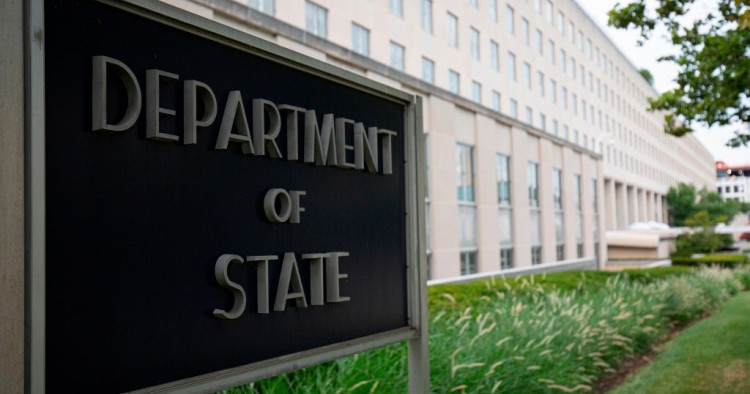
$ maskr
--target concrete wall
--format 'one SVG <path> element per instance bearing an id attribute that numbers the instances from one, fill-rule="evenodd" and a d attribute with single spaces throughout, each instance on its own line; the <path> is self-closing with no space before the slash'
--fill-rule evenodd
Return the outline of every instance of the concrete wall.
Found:
<path id="1" fill-rule="evenodd" d="M 0 355 L 0 393 L 22 393 L 24 389 L 24 116 L 24 95 L 23 4 L 23 0 L 2 0 L 0 4 L 0 92 Z"/>

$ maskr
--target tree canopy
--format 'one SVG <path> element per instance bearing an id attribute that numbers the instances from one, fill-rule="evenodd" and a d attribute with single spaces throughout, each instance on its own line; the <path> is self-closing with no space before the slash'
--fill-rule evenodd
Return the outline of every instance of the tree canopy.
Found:
<path id="1" fill-rule="evenodd" d="M 667 201 L 669 205 L 669 212 L 672 225 L 677 226 L 695 226 L 697 222 L 695 220 L 700 218 L 704 222 L 713 225 L 731 220 L 740 210 L 740 205 L 737 201 L 731 200 L 724 201 L 716 191 L 709 191 L 704 188 L 697 192 L 695 186 L 681 183 L 676 188 L 671 186 L 667 193 Z M 690 217 L 698 213 L 702 214 L 697 217 Z"/>
<path id="2" fill-rule="evenodd" d="M 634 29 L 640 33 L 639 45 L 651 38 L 655 31 L 666 30 L 667 38 L 678 50 L 678 54 L 662 56 L 659 61 L 673 62 L 678 66 L 677 87 L 649 100 L 651 110 L 665 110 L 665 131 L 678 137 L 693 131 L 693 125 L 697 123 L 708 126 L 738 124 L 750 122 L 750 43 L 750 0 L 718 0 L 710 2 L 713 8 L 705 12 L 705 2 L 692 0 L 649 0 L 656 7 L 647 7 L 646 0 L 634 0 L 624 5 L 618 4 L 608 13 L 610 26 L 622 29 Z M 750 133 L 746 130 L 735 130 L 735 136 L 726 143 L 730 146 L 737 147 L 750 144 Z"/>

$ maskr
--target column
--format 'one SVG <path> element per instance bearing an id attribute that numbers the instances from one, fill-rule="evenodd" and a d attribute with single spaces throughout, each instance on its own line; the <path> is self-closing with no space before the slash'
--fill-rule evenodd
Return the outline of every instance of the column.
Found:
<path id="1" fill-rule="evenodd" d="M 618 225 L 617 220 L 617 201 L 615 180 L 604 180 L 604 190 L 605 220 L 606 224 L 605 225 L 606 230 L 616 230 Z"/>
<path id="2" fill-rule="evenodd" d="M 662 203 L 662 199 L 661 195 L 657 194 L 656 193 L 654 197 L 655 199 L 655 217 L 657 222 L 664 223 L 664 218 L 662 214 L 663 208 Z"/>
<path id="3" fill-rule="evenodd" d="M 631 224 L 639 221 L 638 216 L 639 210 L 638 191 L 633 185 L 628 188 L 629 213 L 628 221 L 625 225 L 626 230 L 629 226 Z"/>
<path id="4" fill-rule="evenodd" d="M 627 186 L 621 183 L 617 183 L 615 186 L 617 199 L 616 203 L 617 209 L 617 229 L 622 230 L 627 228 L 627 224 L 629 220 L 629 207 Z"/>

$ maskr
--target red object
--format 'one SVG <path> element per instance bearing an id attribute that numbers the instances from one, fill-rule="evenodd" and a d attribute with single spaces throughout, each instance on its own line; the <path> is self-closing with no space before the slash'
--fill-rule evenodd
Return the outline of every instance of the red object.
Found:
<path id="1" fill-rule="evenodd" d="M 742 240 L 749 241 L 750 241 L 750 233 L 742 233 L 739 238 Z"/>

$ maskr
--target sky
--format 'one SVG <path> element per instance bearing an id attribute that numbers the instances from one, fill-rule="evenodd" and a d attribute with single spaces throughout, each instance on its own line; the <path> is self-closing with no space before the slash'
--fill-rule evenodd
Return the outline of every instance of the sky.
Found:
<path id="1" fill-rule="evenodd" d="M 616 30 L 607 26 L 607 13 L 618 1 L 614 0 L 576 0 L 599 25 L 612 40 L 636 67 L 649 69 L 654 77 L 656 91 L 663 92 L 675 86 L 674 80 L 678 70 L 676 66 L 667 62 L 657 62 L 658 57 L 677 52 L 664 36 L 655 34 L 641 47 L 637 46 L 638 34 L 633 31 Z M 710 129 L 700 126 L 695 127 L 695 135 L 716 159 L 732 164 L 750 164 L 750 147 L 730 148 L 725 145 L 740 125 L 723 127 L 714 127 Z M 699 1 L 699 7 L 705 10 L 706 4 L 700 4 L 711 0 Z M 628 0 L 620 0 L 619 2 L 625 4 Z"/>

